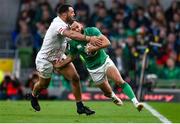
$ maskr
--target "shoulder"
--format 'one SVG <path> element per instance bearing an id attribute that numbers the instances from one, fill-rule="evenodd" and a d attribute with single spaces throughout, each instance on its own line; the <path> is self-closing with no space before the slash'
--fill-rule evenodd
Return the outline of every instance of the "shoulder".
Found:
<path id="1" fill-rule="evenodd" d="M 85 28 L 85 33 L 88 35 L 93 36 L 97 36 L 101 35 L 101 32 L 98 28 L 94 27 L 89 27 Z"/>
<path id="2" fill-rule="evenodd" d="M 86 28 L 85 29 L 85 30 L 90 31 L 94 31 L 98 30 L 99 32 L 99 29 L 95 27 L 88 27 Z"/>
<path id="3" fill-rule="evenodd" d="M 52 22 L 51 24 L 54 26 L 57 26 L 60 27 L 58 26 L 65 27 L 69 26 L 58 17 L 55 17 Z"/>

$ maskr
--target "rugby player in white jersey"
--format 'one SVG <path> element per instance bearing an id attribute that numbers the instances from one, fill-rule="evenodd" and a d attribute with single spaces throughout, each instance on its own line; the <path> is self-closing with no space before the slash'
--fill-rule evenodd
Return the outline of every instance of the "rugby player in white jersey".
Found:
<path id="1" fill-rule="evenodd" d="M 32 94 L 28 94 L 31 101 L 31 105 L 36 111 L 40 111 L 40 106 L 38 102 L 38 96 L 41 90 L 48 87 L 49 84 L 51 79 L 51 74 L 53 73 L 54 69 L 54 64 L 66 58 L 66 55 L 64 54 L 68 40 L 67 38 L 78 40 L 80 40 L 83 42 L 90 42 L 94 44 L 95 45 L 101 45 L 101 40 L 97 37 L 92 37 L 83 35 L 80 33 L 70 30 L 69 25 L 73 26 L 70 28 L 78 28 L 79 24 L 80 23 L 74 22 L 73 23 L 73 19 L 75 15 L 74 10 L 71 5 L 62 5 L 58 10 L 58 15 L 52 22 L 46 33 L 42 46 L 36 57 L 36 68 L 39 73 L 39 80 L 40 81 L 35 84 L 33 89 Z M 83 105 L 81 97 L 81 93 L 80 82 L 79 76 L 73 64 L 69 62 L 69 64 L 65 66 L 65 67 L 58 71 L 58 74 L 62 74 L 67 79 L 71 82 L 72 86 L 73 93 L 75 97 L 76 101 L 77 109 L 77 113 L 82 114 L 90 115 L 95 113 L 96 112 Z"/>

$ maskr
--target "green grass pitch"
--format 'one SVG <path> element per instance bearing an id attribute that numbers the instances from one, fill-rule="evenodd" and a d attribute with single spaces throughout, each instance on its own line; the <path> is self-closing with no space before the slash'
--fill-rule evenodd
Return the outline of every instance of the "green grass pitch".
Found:
<path id="1" fill-rule="evenodd" d="M 91 116 L 82 115 L 78 115 L 76 112 L 76 107 L 75 102 L 71 101 L 40 101 L 41 107 L 42 110 L 40 112 L 36 112 L 31 108 L 30 103 L 29 101 L 0 101 L 0 123 L 7 122 L 11 123 L 12 122 L 20 123 L 21 122 L 31 123 L 35 122 L 50 123 L 67 123 L 65 122 L 73 123 L 99 123 L 132 123 L 137 123 L 141 122 L 148 123 L 157 123 L 161 122 L 148 111 L 145 108 L 142 112 L 138 112 L 133 106 L 130 102 L 126 102 L 125 101 L 124 106 L 120 107 L 115 105 L 111 102 L 104 101 L 104 102 L 87 101 L 85 104 L 90 107 L 96 111 L 96 114 Z M 164 110 L 165 111 L 163 107 L 160 107 L 164 105 L 165 104 L 160 103 L 158 107 L 158 103 L 150 103 L 150 105 L 157 106 L 157 109 L 160 108 Z M 180 122 L 180 118 L 178 121 L 176 118 L 175 122 Z M 179 105 L 173 104 L 174 108 Z M 169 110 L 167 111 L 171 114 L 173 113 Z M 165 108 L 168 109 L 168 107 L 166 104 Z M 174 113 L 174 117 L 176 114 L 178 113 Z M 167 117 L 171 117 L 167 115 Z"/>
<path id="2" fill-rule="evenodd" d="M 162 103 L 154 102 L 150 102 L 149 105 L 150 105 L 165 117 L 169 120 L 174 123 L 180 123 L 180 103 Z"/>

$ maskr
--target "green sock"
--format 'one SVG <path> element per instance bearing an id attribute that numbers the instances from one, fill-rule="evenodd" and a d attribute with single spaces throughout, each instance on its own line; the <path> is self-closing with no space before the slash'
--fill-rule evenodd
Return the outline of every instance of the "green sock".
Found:
<path id="1" fill-rule="evenodd" d="M 135 95 L 131 87 L 128 83 L 124 83 L 120 85 L 122 86 L 121 87 L 123 91 L 123 93 L 125 93 L 129 98 L 131 101 L 134 97 L 135 99 Z"/>

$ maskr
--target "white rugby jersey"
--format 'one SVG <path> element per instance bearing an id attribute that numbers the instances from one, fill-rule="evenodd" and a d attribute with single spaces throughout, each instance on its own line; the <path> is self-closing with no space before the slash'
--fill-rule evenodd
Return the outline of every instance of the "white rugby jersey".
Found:
<path id="1" fill-rule="evenodd" d="M 53 61 L 58 59 L 62 59 L 61 58 L 65 51 L 67 44 L 66 36 L 65 38 L 62 34 L 65 29 L 68 28 L 68 24 L 67 24 L 58 16 L 55 18 L 54 18 L 47 31 L 40 50 L 38 53 L 37 57 L 39 57 L 45 59 L 49 61 Z"/>

